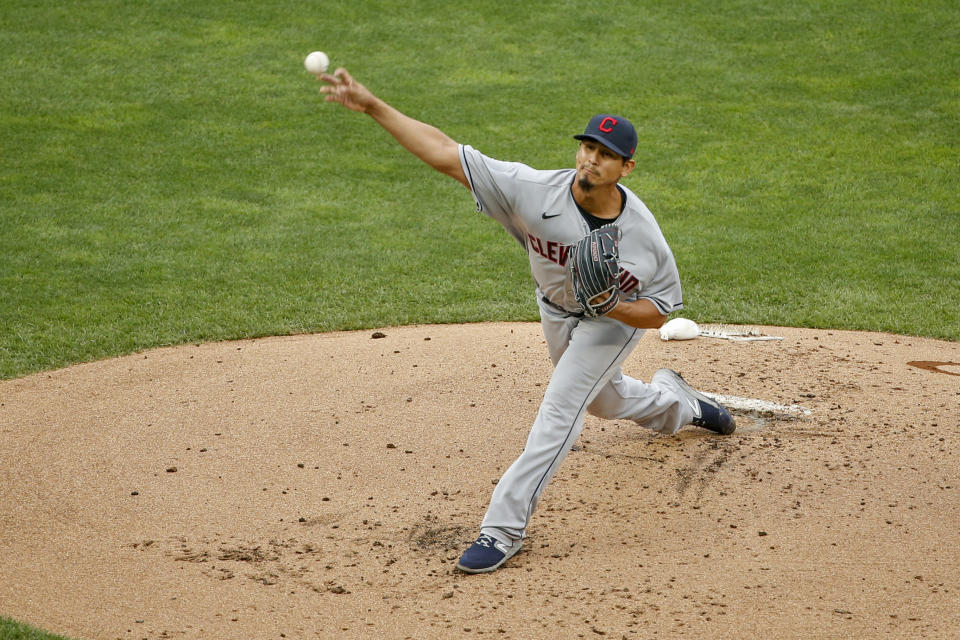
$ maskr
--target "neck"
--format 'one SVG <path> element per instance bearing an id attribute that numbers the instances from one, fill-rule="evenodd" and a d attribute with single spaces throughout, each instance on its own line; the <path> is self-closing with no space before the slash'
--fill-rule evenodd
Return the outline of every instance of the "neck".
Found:
<path id="1" fill-rule="evenodd" d="M 574 181 L 571 190 L 573 197 L 580 207 L 596 217 L 604 219 L 613 219 L 620 215 L 622 207 L 622 196 L 616 184 L 606 185 L 602 187 L 583 188 L 578 181 Z"/>

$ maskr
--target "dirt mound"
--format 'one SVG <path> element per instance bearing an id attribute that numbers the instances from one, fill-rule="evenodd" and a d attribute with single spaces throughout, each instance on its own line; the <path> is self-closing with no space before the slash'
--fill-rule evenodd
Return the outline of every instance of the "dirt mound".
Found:
<path id="1" fill-rule="evenodd" d="M 884 334 L 758 327 L 759 332 L 784 340 L 748 342 L 709 338 L 667 343 L 648 331 L 624 371 L 645 380 L 660 366 L 671 366 L 702 390 L 806 409 L 809 413 L 742 409 L 737 434 L 724 438 L 690 426 L 671 438 L 653 434 L 629 422 L 588 419 L 582 437 L 544 495 L 521 553 L 493 575 L 467 576 L 452 570 L 459 554 L 475 537 L 493 485 L 522 448 L 551 370 L 538 324 L 496 323 L 459 326 L 420 326 L 369 331 L 275 338 L 161 349 L 0 383 L 0 614 L 77 638 L 589 638 L 762 637 L 953 638 L 960 627 L 960 473 L 960 344 Z"/>

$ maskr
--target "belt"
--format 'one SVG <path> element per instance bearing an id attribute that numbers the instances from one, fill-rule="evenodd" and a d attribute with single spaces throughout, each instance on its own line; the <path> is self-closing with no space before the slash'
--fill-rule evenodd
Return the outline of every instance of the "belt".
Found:
<path id="1" fill-rule="evenodd" d="M 568 317 L 573 317 L 580 318 L 584 317 L 584 312 L 572 312 L 548 299 L 544 294 L 541 297 L 542 302 L 557 311 L 563 314 Z"/>

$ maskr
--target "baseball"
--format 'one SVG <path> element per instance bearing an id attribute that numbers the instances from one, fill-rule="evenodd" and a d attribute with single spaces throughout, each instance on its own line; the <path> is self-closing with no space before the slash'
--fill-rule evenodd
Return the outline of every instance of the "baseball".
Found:
<path id="1" fill-rule="evenodd" d="M 307 56 L 304 62 L 305 68 L 311 73 L 318 75 L 326 72 L 329 66 L 329 58 L 323 51 L 314 51 Z"/>

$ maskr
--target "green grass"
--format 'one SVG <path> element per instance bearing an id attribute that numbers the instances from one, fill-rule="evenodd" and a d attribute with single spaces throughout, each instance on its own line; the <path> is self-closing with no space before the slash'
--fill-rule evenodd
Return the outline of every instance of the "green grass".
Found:
<path id="1" fill-rule="evenodd" d="M 66 5 L 10 1 L 0 35 L 0 377 L 9 377 L 165 344 L 411 323 L 537 319 L 523 254 L 493 222 L 474 213 L 469 193 L 404 153 L 369 119 L 321 102 L 316 83 L 301 67 L 304 54 L 320 47 L 394 105 L 495 156 L 549 168 L 570 165 L 575 143 L 570 138 L 595 111 L 628 113 L 641 131 L 638 168 L 626 181 L 656 213 L 681 266 L 687 315 L 699 320 L 879 330 L 960 339 L 958 237 L 960 36 L 952 2 L 806 2 L 788 10 L 773 2 L 642 2 L 609 11 L 570 3 L 322 2 L 307 6 L 278 2 L 90 2 Z"/>
<path id="2" fill-rule="evenodd" d="M 44 632 L 7 618 L 0 617 L 0 640 L 66 640 L 64 637 Z"/>
<path id="3" fill-rule="evenodd" d="M 369 119 L 322 103 L 316 83 L 301 67 L 304 54 L 320 47 L 391 103 L 494 156 L 546 168 L 569 166 L 576 146 L 571 138 L 594 112 L 614 110 L 633 118 L 641 135 L 637 169 L 626 181 L 655 212 L 675 252 L 684 282 L 686 315 L 698 320 L 878 330 L 960 340 L 960 98 L 960 30 L 954 1 L 829 1 L 633 2 L 610 8 L 569 2 L 324 1 L 156 2 L 88 1 L 64 4 L 7 0 L 0 21 L 0 379 L 167 344 L 413 323 L 536 319 L 524 255 L 496 224 L 475 213 L 466 190 L 407 156 Z M 0 619 L 0 638 L 49 637 Z"/>

